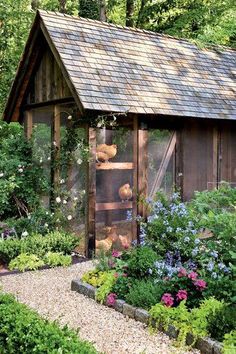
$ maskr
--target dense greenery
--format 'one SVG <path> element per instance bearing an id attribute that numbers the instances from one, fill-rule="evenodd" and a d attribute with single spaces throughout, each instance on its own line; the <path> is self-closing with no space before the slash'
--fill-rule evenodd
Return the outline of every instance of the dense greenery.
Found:
<path id="1" fill-rule="evenodd" d="M 141 244 L 122 253 L 115 250 L 110 253 L 100 256 L 99 262 L 95 270 L 84 275 L 83 280 L 98 288 L 97 293 L 102 293 L 101 301 L 113 307 L 117 297 L 125 299 L 129 304 L 150 310 L 153 318 L 164 325 L 174 324 L 179 331 L 178 342 L 184 345 L 188 331 L 193 333 L 195 337 L 209 335 L 220 340 L 224 340 L 226 334 L 232 333 L 227 337 L 232 346 L 235 327 L 235 317 L 229 314 L 235 312 L 236 294 L 235 280 L 236 256 L 232 249 L 236 243 L 235 190 L 226 185 L 222 185 L 218 190 L 198 192 L 190 203 L 182 203 L 177 192 L 168 199 L 161 193 L 157 194 L 155 199 L 146 201 L 149 211 L 149 215 L 147 220 L 138 219 L 140 223 L 141 235 Z"/>
<path id="2" fill-rule="evenodd" d="M 81 340 L 76 332 L 71 330 L 66 327 L 60 328 L 56 322 L 50 322 L 41 318 L 34 311 L 29 309 L 24 305 L 17 302 L 12 296 L 0 293 L 0 320 L 1 324 L 0 329 L 0 351 L 4 354 L 17 353 L 21 354 L 44 353 L 94 354 L 98 353 L 97 352 L 92 345 L 85 341 Z"/>
<path id="3" fill-rule="evenodd" d="M 47 10 L 59 11 L 94 19 L 107 18 L 107 21 L 123 25 L 135 26 L 189 39 L 194 40 L 203 45 L 214 44 L 226 45 L 236 47 L 236 4 L 234 0 L 165 0 L 161 1 L 143 0 L 69 0 L 65 1 L 55 0 L 0 0 L 0 79 L 1 83 L 0 96 L 0 116 L 3 111 L 5 102 L 29 31 L 30 26 L 34 17 L 35 10 L 39 8 Z"/>
<path id="4" fill-rule="evenodd" d="M 79 241 L 78 237 L 68 233 L 55 231 L 43 236 L 39 234 L 32 235 L 21 239 L 15 238 L 10 238 L 6 240 L 0 242 L 0 259 L 5 262 L 8 263 L 22 253 L 27 254 L 33 254 L 39 257 L 45 257 L 48 252 L 60 252 L 65 255 L 71 254 L 72 250 L 78 245 Z M 47 256 L 50 257 L 52 262 L 52 254 Z"/>

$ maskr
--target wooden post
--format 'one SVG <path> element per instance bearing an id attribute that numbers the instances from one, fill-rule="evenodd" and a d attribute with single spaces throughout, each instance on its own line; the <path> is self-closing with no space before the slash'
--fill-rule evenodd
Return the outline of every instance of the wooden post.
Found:
<path id="1" fill-rule="evenodd" d="M 185 194 L 184 187 L 184 182 L 183 167 L 184 169 L 183 160 L 183 149 L 182 145 L 183 141 L 183 133 L 182 129 L 184 129 L 182 127 L 176 131 L 176 141 L 175 160 L 175 182 L 176 186 L 180 191 L 181 199 L 184 199 Z"/>
<path id="2" fill-rule="evenodd" d="M 138 194 L 141 198 L 146 199 L 148 194 L 148 184 L 147 180 L 148 178 L 147 174 L 148 166 L 148 131 L 139 129 L 138 132 Z M 138 214 L 145 218 L 146 218 L 147 214 L 147 212 L 145 204 L 141 202 L 142 203 L 138 203 Z"/>
<path id="3" fill-rule="evenodd" d="M 25 113 L 25 132 L 27 139 L 30 139 L 32 137 L 33 127 L 33 117 L 32 112 L 31 110 L 27 110 Z"/>
<path id="4" fill-rule="evenodd" d="M 53 155 L 54 160 L 55 161 L 53 161 L 55 165 L 53 173 L 53 181 L 54 189 L 58 188 L 59 184 L 60 176 L 60 169 L 58 164 L 60 156 L 60 106 L 55 104 L 54 109 L 53 129 L 53 139 L 54 157 Z"/>
<path id="5" fill-rule="evenodd" d="M 213 165 L 213 169 L 212 173 L 213 181 L 212 189 L 217 188 L 218 182 L 218 131 L 217 127 L 214 127 L 213 130 Z"/>
<path id="6" fill-rule="evenodd" d="M 132 208 L 133 220 L 132 227 L 133 239 L 137 239 L 138 243 L 139 242 L 139 238 L 137 224 L 136 218 L 137 216 L 137 208 L 138 188 L 138 118 L 135 114 L 135 116 L 133 116 L 133 210 Z"/>
<path id="7" fill-rule="evenodd" d="M 96 201 L 96 128 L 87 127 L 87 134 L 88 142 L 90 150 L 90 158 L 88 163 L 87 184 L 87 207 L 86 218 L 87 216 L 86 225 L 86 248 L 85 252 L 87 257 L 91 258 L 94 254 L 95 250 L 96 232 L 96 221 L 95 219 L 96 215 L 95 211 Z"/>

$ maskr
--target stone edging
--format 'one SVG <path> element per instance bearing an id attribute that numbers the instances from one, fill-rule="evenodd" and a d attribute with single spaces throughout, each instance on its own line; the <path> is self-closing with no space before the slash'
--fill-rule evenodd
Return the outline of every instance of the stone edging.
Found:
<path id="1" fill-rule="evenodd" d="M 113 308 L 124 315 L 143 323 L 147 325 L 149 324 L 150 318 L 149 312 L 141 308 L 137 308 L 133 306 L 128 304 L 123 300 L 117 299 Z M 200 350 L 201 354 L 222 354 L 222 345 L 221 343 L 210 338 L 200 338 L 195 343 L 194 347 Z M 77 280 L 72 280 L 71 286 L 71 290 L 77 292 L 90 298 L 95 300 L 96 288 L 91 285 L 81 281 L 80 279 L 75 279 Z M 177 338 L 178 334 L 177 330 L 174 326 L 170 325 L 167 330 L 164 330 L 162 326 L 159 327 L 159 330 L 163 332 L 171 338 Z M 193 341 L 193 335 L 189 334 L 186 341 L 189 346 Z"/>

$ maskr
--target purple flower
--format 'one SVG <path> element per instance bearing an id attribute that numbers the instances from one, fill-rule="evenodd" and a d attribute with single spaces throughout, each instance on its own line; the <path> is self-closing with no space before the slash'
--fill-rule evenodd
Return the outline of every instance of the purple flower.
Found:
<path id="1" fill-rule="evenodd" d="M 114 305 L 116 301 L 117 295 L 115 293 L 111 293 L 107 296 L 106 303 L 109 307 L 110 306 L 114 306 Z"/>

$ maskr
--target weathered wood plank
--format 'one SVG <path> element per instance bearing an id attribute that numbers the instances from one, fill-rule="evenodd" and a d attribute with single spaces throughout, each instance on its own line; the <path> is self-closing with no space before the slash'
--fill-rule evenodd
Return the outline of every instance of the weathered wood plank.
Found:
<path id="1" fill-rule="evenodd" d="M 25 128 L 25 132 L 27 139 L 30 139 L 32 135 L 33 127 L 33 117 L 32 112 L 33 111 L 29 110 L 25 112 L 25 122 L 24 120 Z"/>
<path id="2" fill-rule="evenodd" d="M 132 209 L 132 201 L 130 202 L 112 202 L 100 203 L 96 203 L 96 211 L 101 211 L 108 210 L 106 211 L 115 210 Z"/>
<path id="3" fill-rule="evenodd" d="M 138 192 L 139 198 L 140 200 L 144 199 L 145 200 L 147 196 L 148 190 L 148 177 L 147 173 L 148 169 L 148 131 L 139 129 L 138 132 Z M 138 206 L 138 214 L 145 218 L 146 216 L 146 210 L 145 203 L 139 201 Z"/>
<path id="4" fill-rule="evenodd" d="M 95 208 L 96 200 L 96 129 L 89 127 L 87 129 L 87 135 L 88 143 L 90 147 L 90 158 L 88 163 L 87 184 L 87 205 L 86 236 L 86 256 L 90 258 L 94 255 L 95 250 L 96 230 L 95 218 L 96 216 Z"/>
<path id="5" fill-rule="evenodd" d="M 138 210 L 137 209 L 138 188 L 138 125 L 139 125 L 138 121 L 138 117 L 137 115 L 133 115 L 133 205 L 132 214 L 133 218 L 132 227 L 132 235 L 133 239 L 137 239 L 139 242 L 139 239 L 137 223 L 136 219 Z"/>
<path id="6" fill-rule="evenodd" d="M 106 163 L 96 163 L 96 169 L 99 170 L 132 170 L 133 168 L 133 163 L 123 162 L 110 162 Z"/>
<path id="7" fill-rule="evenodd" d="M 54 158 L 54 162 L 56 162 L 59 160 L 60 156 L 60 106 L 55 104 L 54 109 L 53 129 L 53 138 Z M 59 186 L 60 176 L 60 170 L 58 165 L 56 163 L 56 167 L 54 168 L 53 179 L 54 185 L 54 189 L 58 187 Z"/>

